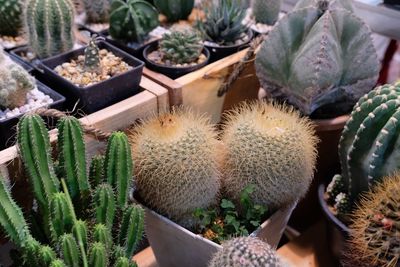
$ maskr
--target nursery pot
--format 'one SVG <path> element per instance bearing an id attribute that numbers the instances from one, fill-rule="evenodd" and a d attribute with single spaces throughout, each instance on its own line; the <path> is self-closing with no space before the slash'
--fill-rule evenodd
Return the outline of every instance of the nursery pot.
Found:
<path id="1" fill-rule="evenodd" d="M 202 53 L 206 55 L 206 60 L 200 64 L 194 65 L 195 66 L 181 67 L 168 66 L 156 63 L 148 59 L 148 55 L 152 52 L 158 49 L 159 45 L 158 40 L 146 46 L 143 52 L 143 57 L 147 67 L 152 70 L 157 72 L 163 74 L 172 79 L 176 79 L 184 75 L 195 71 L 203 67 L 208 64 L 210 57 L 210 53 L 208 49 L 204 47 Z"/>
<path id="2" fill-rule="evenodd" d="M 324 184 L 320 184 L 318 188 L 318 198 L 320 206 L 326 221 L 327 222 L 326 233 L 330 251 L 332 255 L 336 261 L 338 263 L 345 244 L 346 239 L 349 237 L 349 228 L 336 217 L 334 215 L 330 210 L 328 205 L 324 198 L 325 188 Z"/>
<path id="3" fill-rule="evenodd" d="M 254 34 L 252 30 L 250 29 L 249 28 L 247 35 L 248 35 L 248 39 L 247 41 L 240 44 L 233 45 L 227 46 L 220 46 L 212 44 L 208 42 L 205 42 L 205 47 L 210 50 L 210 63 L 214 62 L 220 59 L 224 58 L 233 54 L 247 47 L 252 39 L 253 39 Z"/>
<path id="4" fill-rule="evenodd" d="M 14 144 L 16 136 L 16 127 L 20 118 L 24 115 L 21 114 L 20 115 L 3 120 L 0 120 L 0 151 Z M 56 92 L 37 80 L 36 81 L 38 90 L 49 96 L 55 101 L 48 106 L 49 108 L 62 110 L 65 99 L 63 96 Z M 54 126 L 54 121 L 51 119 L 45 119 L 49 127 Z"/>
<path id="5" fill-rule="evenodd" d="M 165 217 L 145 207 L 146 212 L 145 221 L 145 228 L 147 237 L 152 248 L 159 267 L 179 267 L 183 266 L 192 267 L 206 267 L 214 254 L 223 247 L 215 243 L 182 227 Z M 250 236 L 256 236 L 265 241 L 276 248 L 286 227 L 288 221 L 292 211 L 296 205 L 295 203 L 287 207 L 276 212 L 255 231 Z"/>
<path id="6" fill-rule="evenodd" d="M 79 56 L 84 54 L 85 47 L 43 60 L 38 67 L 43 69 L 43 74 L 39 76 L 48 84 L 52 84 L 61 92 L 65 93 L 67 100 L 67 106 L 70 110 L 78 100 L 79 102 L 78 107 L 88 114 L 95 112 L 132 96 L 140 92 L 139 84 L 141 79 L 144 63 L 125 52 L 103 41 L 99 41 L 98 44 L 99 49 L 105 49 L 111 52 L 133 67 L 133 69 L 119 75 L 110 78 L 104 81 L 85 87 L 78 87 L 54 71 L 55 67 L 64 63 L 69 62 Z"/>
<path id="7" fill-rule="evenodd" d="M 22 56 L 23 53 L 26 53 L 30 51 L 28 46 L 20 46 L 15 48 L 14 48 L 9 51 L 10 58 L 11 58 L 25 69 L 29 71 L 33 70 L 33 68 L 31 64 L 31 62 L 26 61 Z"/>

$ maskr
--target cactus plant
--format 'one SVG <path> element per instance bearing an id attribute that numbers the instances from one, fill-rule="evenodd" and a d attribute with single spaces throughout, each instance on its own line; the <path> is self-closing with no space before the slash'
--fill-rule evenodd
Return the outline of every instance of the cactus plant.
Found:
<path id="1" fill-rule="evenodd" d="M 110 27 L 109 31 L 111 36 L 115 39 L 130 42 L 138 42 L 140 43 L 144 41 L 150 31 L 151 31 L 159 25 L 158 16 L 158 12 L 152 5 L 145 1 L 139 0 L 129 0 L 125 2 L 121 0 L 114 0 L 111 6 L 110 23 Z"/>
<path id="2" fill-rule="evenodd" d="M 359 206 L 354 213 L 352 217 L 353 222 L 350 228 L 351 237 L 350 242 L 352 253 L 351 257 L 357 261 L 363 263 L 368 266 L 394 267 L 399 266 L 400 260 L 400 239 L 399 235 L 400 229 L 400 216 L 399 212 L 400 202 L 400 177 L 398 173 L 394 175 L 383 179 L 382 183 L 378 184 L 364 196 Z"/>
<path id="3" fill-rule="evenodd" d="M 94 242 L 98 242 L 103 244 L 105 246 L 106 250 L 109 250 L 111 248 L 112 242 L 112 238 L 111 233 L 109 229 L 112 229 L 103 224 L 99 223 L 95 225 L 93 229 L 93 238 Z"/>
<path id="4" fill-rule="evenodd" d="M 89 171 L 89 180 L 91 184 L 94 188 L 104 182 L 104 156 L 102 155 L 96 155 L 92 158 Z"/>
<path id="5" fill-rule="evenodd" d="M 26 103 L 27 95 L 28 92 L 36 88 L 36 84 L 35 80 L 27 71 L 4 55 L 4 51 L 0 51 L 0 106 L 6 108 L 13 109 L 21 106 Z"/>
<path id="6" fill-rule="evenodd" d="M 256 57 L 255 63 L 257 75 L 263 88 L 269 96 L 281 100 L 286 100 L 298 108 L 303 114 L 324 117 L 338 116 L 350 112 L 359 97 L 372 89 L 377 80 L 380 66 L 370 34 L 368 26 L 345 7 L 352 5 L 348 0 L 312 1 L 312 5 L 303 4 L 309 0 L 300 2 L 299 8 L 286 15 L 269 33 Z"/>
<path id="7" fill-rule="evenodd" d="M 191 13 L 194 6 L 194 0 L 154 0 L 154 4 L 160 12 L 162 14 L 166 16 L 169 22 L 175 22 L 179 20 L 185 20 Z"/>
<path id="8" fill-rule="evenodd" d="M 85 70 L 90 71 L 99 72 L 100 70 L 100 60 L 99 49 L 96 43 L 96 41 L 97 35 L 93 35 L 87 47 L 85 48 L 84 53 L 84 66 Z"/>
<path id="9" fill-rule="evenodd" d="M 316 139 L 311 122 L 306 118 L 301 118 L 299 114 L 291 108 L 264 102 L 245 104 L 229 113 L 223 131 L 222 140 L 226 148 L 223 166 L 223 172 L 224 176 L 223 183 L 227 196 L 239 204 L 240 194 L 248 184 L 255 184 L 255 191 L 250 196 L 256 204 L 265 206 L 272 210 L 276 210 L 297 200 L 305 195 L 312 180 L 316 158 Z"/>
<path id="10" fill-rule="evenodd" d="M 0 0 L 0 35 L 17 36 L 20 32 L 22 28 L 22 0 Z"/>
<path id="11" fill-rule="evenodd" d="M 182 109 L 147 120 L 144 124 L 138 127 L 131 137 L 133 145 L 132 151 L 134 156 L 136 181 L 138 194 L 145 203 L 159 212 L 187 227 L 193 227 L 192 215 L 196 208 L 206 208 L 216 203 L 217 197 L 220 187 L 220 176 L 218 170 L 218 155 L 215 149 L 217 143 L 213 129 L 209 121 L 193 112 L 186 111 Z"/>
<path id="12" fill-rule="evenodd" d="M 223 248 L 216 253 L 213 257 L 208 267 L 238 267 L 242 266 L 263 267 L 283 267 L 284 265 L 281 260 L 277 255 L 275 251 L 266 243 L 255 237 L 240 237 L 228 241 L 223 244 Z"/>
<path id="13" fill-rule="evenodd" d="M 72 211 L 69 206 L 67 198 L 65 194 L 60 192 L 54 194 L 50 201 L 50 227 L 52 234 L 53 241 L 56 242 L 63 234 L 71 232 L 74 224 L 73 216 Z"/>
<path id="14" fill-rule="evenodd" d="M 66 267 L 65 263 L 61 260 L 59 259 L 55 259 L 57 260 L 52 261 L 50 265 L 48 266 L 51 267 Z"/>
<path id="15" fill-rule="evenodd" d="M 247 26 L 242 23 L 246 15 L 246 10 L 242 8 L 240 0 L 218 0 L 217 2 L 210 6 L 206 8 L 205 13 L 206 15 L 205 22 L 199 21 L 199 26 L 207 41 L 213 42 L 225 46 L 234 44 L 246 34 L 248 30 Z"/>
<path id="16" fill-rule="evenodd" d="M 144 210 L 140 206 L 136 205 L 131 205 L 124 210 L 121 223 L 119 235 L 119 242 L 120 246 L 124 247 L 127 258 L 131 258 L 141 239 L 143 234 L 144 218 Z"/>
<path id="17" fill-rule="evenodd" d="M 89 252 L 89 267 L 107 267 L 107 254 L 106 249 L 104 244 L 98 242 L 94 242 L 96 243 L 92 244 L 91 248 Z"/>
<path id="18" fill-rule="evenodd" d="M 83 0 L 86 15 L 86 19 L 88 23 L 107 23 L 109 20 L 110 6 L 112 1 L 110 0 Z"/>
<path id="19" fill-rule="evenodd" d="M 172 31 L 174 32 L 164 34 L 159 44 L 162 55 L 164 61 L 169 60 L 175 64 L 180 64 L 196 62 L 202 53 L 204 45 L 200 37 L 197 32 L 193 31 L 192 32 L 186 31 L 185 32 L 179 31 Z"/>
<path id="20" fill-rule="evenodd" d="M 39 255 L 41 266 L 48 266 L 50 265 L 52 261 L 56 260 L 56 254 L 54 250 L 49 246 L 42 246 L 39 251 Z"/>
<path id="21" fill-rule="evenodd" d="M 102 184 L 97 187 L 94 195 L 93 200 L 95 207 L 96 221 L 99 223 L 105 224 L 106 226 L 111 228 L 113 224 L 116 207 L 115 199 L 113 190 L 110 184 Z"/>
<path id="22" fill-rule="evenodd" d="M 80 220 L 76 220 L 78 221 L 75 221 L 72 229 L 72 233 L 75 239 L 76 240 L 82 239 L 81 240 L 85 249 L 87 249 L 88 245 L 88 227 L 86 221 Z"/>
<path id="23" fill-rule="evenodd" d="M 281 6 L 281 0 L 254 0 L 253 3 L 252 10 L 254 18 L 257 23 L 261 23 L 269 25 L 274 25 L 277 20 L 278 19 Z"/>
<path id="24" fill-rule="evenodd" d="M 60 247 L 61 253 L 65 262 L 67 266 L 74 267 L 79 267 L 80 265 L 80 255 L 77 242 L 76 241 L 72 234 L 65 234 L 60 237 Z"/>
<path id="25" fill-rule="evenodd" d="M 37 56 L 40 58 L 46 58 L 72 49 L 74 44 L 74 36 L 73 32 L 74 26 L 74 6 L 70 0 L 26 0 L 25 12 L 26 24 L 29 42 L 29 45 Z"/>

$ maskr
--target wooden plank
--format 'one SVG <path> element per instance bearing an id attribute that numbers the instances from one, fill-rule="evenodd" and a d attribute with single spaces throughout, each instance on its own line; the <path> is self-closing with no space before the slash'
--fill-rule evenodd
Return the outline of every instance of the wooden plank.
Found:
<path id="1" fill-rule="evenodd" d="M 133 258 L 133 260 L 137 261 L 138 267 L 158 267 L 153 251 L 151 247 L 149 247 L 136 254 Z"/>

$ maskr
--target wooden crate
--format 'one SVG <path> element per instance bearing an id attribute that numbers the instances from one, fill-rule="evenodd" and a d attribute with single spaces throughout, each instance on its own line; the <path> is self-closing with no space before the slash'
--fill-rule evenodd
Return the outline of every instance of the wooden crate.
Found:
<path id="1" fill-rule="evenodd" d="M 207 113 L 212 116 L 212 122 L 219 122 L 223 111 L 231 108 L 243 100 L 257 99 L 259 87 L 259 82 L 255 70 L 253 62 L 248 62 L 244 70 L 238 79 L 233 84 L 227 94 L 220 97 L 217 96 L 218 89 L 226 80 L 236 64 L 240 62 L 248 50 L 246 49 L 206 66 L 201 69 L 181 77 L 175 80 L 173 80 L 161 74 L 145 68 L 143 72 L 145 76 L 167 88 L 169 92 L 169 97 L 171 106 L 182 105 L 188 106 L 201 113 Z"/>

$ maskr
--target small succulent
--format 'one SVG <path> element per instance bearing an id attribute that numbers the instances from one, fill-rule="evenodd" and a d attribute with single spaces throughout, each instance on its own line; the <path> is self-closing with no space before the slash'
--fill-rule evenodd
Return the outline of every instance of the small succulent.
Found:
<path id="1" fill-rule="evenodd" d="M 93 35 L 88 45 L 85 49 L 84 54 L 84 68 L 88 71 L 94 71 L 99 72 L 100 66 L 100 61 L 99 48 L 96 43 L 96 41 L 97 35 Z"/>
<path id="2" fill-rule="evenodd" d="M 20 32 L 23 27 L 22 18 L 23 9 L 21 0 L 0 0 L 0 34 L 2 35 L 17 36 Z"/>
<path id="3" fill-rule="evenodd" d="M 183 20 L 187 18 L 190 14 L 191 13 L 194 6 L 194 0 L 154 0 L 154 4 L 160 12 L 166 16 L 169 22 L 175 22 L 179 20 Z"/>
<path id="4" fill-rule="evenodd" d="M 162 39 L 160 42 L 160 51 L 162 52 L 163 60 L 169 60 L 174 63 L 177 64 L 191 63 L 197 60 L 201 54 L 204 46 L 202 40 L 197 32 L 193 31 L 192 32 L 186 31 L 172 31 L 174 32 L 164 34 Z"/>

